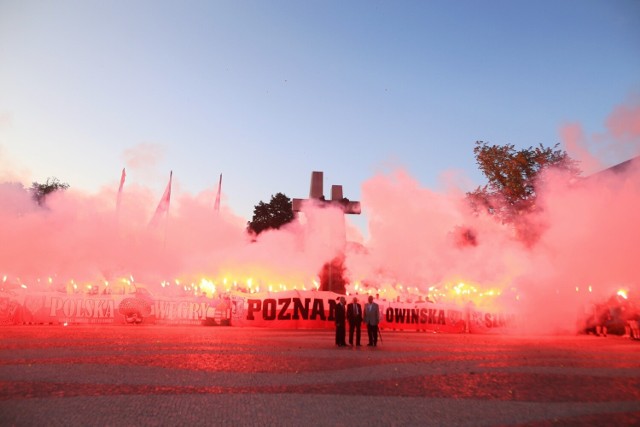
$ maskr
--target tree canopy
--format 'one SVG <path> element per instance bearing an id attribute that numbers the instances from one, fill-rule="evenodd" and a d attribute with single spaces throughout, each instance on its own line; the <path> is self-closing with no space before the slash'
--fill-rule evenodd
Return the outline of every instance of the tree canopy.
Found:
<path id="1" fill-rule="evenodd" d="M 512 145 L 492 145 L 477 140 L 474 152 L 478 166 L 489 182 L 466 195 L 472 207 L 477 212 L 485 211 L 493 215 L 502 222 L 513 226 L 519 241 L 530 247 L 538 240 L 545 226 L 535 218 L 525 214 L 533 212 L 539 209 L 536 203 L 539 185 L 544 176 L 542 172 L 553 167 L 567 172 L 570 177 L 577 177 L 580 173 L 577 161 L 571 159 L 565 151 L 558 148 L 559 143 L 550 148 L 542 145 L 518 150 Z M 476 233 L 471 229 L 471 235 L 462 233 L 458 236 L 462 246 L 477 245 Z"/>
<path id="2" fill-rule="evenodd" d="M 513 144 L 501 145 L 491 145 L 482 141 L 477 141 L 474 150 L 474 154 L 479 168 L 488 180 L 487 184 L 467 194 L 473 206 L 477 211 L 484 210 L 497 215 L 504 221 L 508 222 L 513 220 L 514 216 L 534 209 L 537 195 L 536 187 L 543 171 L 551 167 L 559 168 L 567 171 L 572 175 L 577 176 L 580 172 L 577 162 L 569 157 L 565 151 L 558 148 L 559 144 L 549 147 L 540 146 L 516 150 Z"/>
<path id="3" fill-rule="evenodd" d="M 291 200 L 283 193 L 278 193 L 271 196 L 271 200 L 268 204 L 261 201 L 254 208 L 253 220 L 248 223 L 248 229 L 255 233 L 256 235 L 267 229 L 277 229 L 293 220 L 294 216 L 293 213 Z"/>
<path id="4" fill-rule="evenodd" d="M 37 205 L 43 206 L 47 195 L 56 191 L 61 190 L 65 190 L 69 188 L 69 184 L 61 182 L 57 178 L 53 177 L 49 177 L 45 183 L 43 184 L 37 182 L 33 182 L 30 191 L 34 200 L 39 204 Z"/>

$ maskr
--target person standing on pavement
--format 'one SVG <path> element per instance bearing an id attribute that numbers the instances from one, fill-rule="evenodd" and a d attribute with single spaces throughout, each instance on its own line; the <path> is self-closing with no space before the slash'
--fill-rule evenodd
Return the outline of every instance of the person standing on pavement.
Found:
<path id="1" fill-rule="evenodd" d="M 378 304 L 374 302 L 373 296 L 368 296 L 368 302 L 365 306 L 364 313 L 364 322 L 366 323 L 368 336 L 369 341 L 368 346 L 377 346 L 378 334 L 378 327 L 380 320 L 380 315 L 379 308 Z"/>
<path id="2" fill-rule="evenodd" d="M 358 302 L 357 297 L 353 297 L 352 303 L 348 304 L 347 309 L 347 318 L 349 325 L 349 344 L 353 347 L 354 330 L 356 337 L 356 346 L 361 346 L 361 325 L 363 318 L 362 308 Z"/>
<path id="3" fill-rule="evenodd" d="M 608 324 L 611 319 L 610 311 L 609 307 L 606 303 L 595 305 L 594 314 L 596 326 L 596 336 L 607 337 Z"/>
<path id="4" fill-rule="evenodd" d="M 336 304 L 335 320 L 336 328 L 336 332 L 335 341 L 337 346 L 342 347 L 346 346 L 345 336 L 346 334 L 346 329 L 345 325 L 346 321 L 346 306 L 345 308 L 346 300 L 344 297 L 340 297 L 338 304 Z"/>

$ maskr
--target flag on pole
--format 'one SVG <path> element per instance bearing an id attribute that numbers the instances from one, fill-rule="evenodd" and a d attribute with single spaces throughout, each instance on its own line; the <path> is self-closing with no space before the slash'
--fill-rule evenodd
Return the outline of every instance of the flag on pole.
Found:
<path id="1" fill-rule="evenodd" d="M 157 207 L 153 217 L 149 225 L 152 226 L 156 226 L 161 221 L 162 217 L 167 215 L 169 210 L 170 200 L 171 194 L 172 176 L 172 172 L 171 170 L 169 182 L 161 199 Z"/>
<path id="2" fill-rule="evenodd" d="M 214 206 L 214 210 L 217 212 L 219 212 L 220 206 L 221 186 L 222 182 L 222 174 L 220 174 L 218 190 L 217 193 Z"/>
<path id="3" fill-rule="evenodd" d="M 122 171 L 119 188 L 117 196 L 116 205 L 116 211 L 119 213 L 121 201 L 122 194 L 126 176 L 125 168 L 123 168 Z"/>

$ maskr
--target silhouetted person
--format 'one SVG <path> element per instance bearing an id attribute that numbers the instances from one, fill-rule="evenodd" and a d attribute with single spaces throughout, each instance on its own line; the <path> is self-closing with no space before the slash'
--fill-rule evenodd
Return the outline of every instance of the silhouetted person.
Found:
<path id="1" fill-rule="evenodd" d="M 607 325 L 611 318 L 610 312 L 609 308 L 607 304 L 598 304 L 595 309 L 596 333 L 597 336 L 601 336 L 606 337 L 607 335 Z"/>
<path id="2" fill-rule="evenodd" d="M 346 334 L 346 330 L 345 326 L 346 320 L 346 306 L 345 308 L 346 299 L 343 297 L 339 297 L 339 302 L 336 306 L 335 318 L 336 330 L 336 334 L 335 339 L 337 347 L 342 347 L 346 346 L 345 336 Z"/>
<path id="3" fill-rule="evenodd" d="M 347 318 L 349 325 L 349 344 L 353 345 L 354 330 L 356 337 L 356 346 L 361 346 L 361 324 L 363 320 L 363 313 L 362 308 L 355 296 L 352 303 L 348 304 L 347 309 Z"/>

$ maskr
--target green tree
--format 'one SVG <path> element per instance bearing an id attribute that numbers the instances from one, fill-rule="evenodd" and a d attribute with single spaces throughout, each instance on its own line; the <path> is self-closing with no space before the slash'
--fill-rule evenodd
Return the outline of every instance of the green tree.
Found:
<path id="1" fill-rule="evenodd" d="M 272 195 L 270 203 L 265 203 L 261 200 L 254 208 L 253 220 L 248 223 L 248 229 L 257 235 L 263 231 L 269 229 L 278 229 L 285 224 L 290 222 L 294 218 L 291 201 L 287 196 L 282 193 L 277 193 L 276 195 Z"/>
<path id="2" fill-rule="evenodd" d="M 488 183 L 467 194 L 472 206 L 477 212 L 484 210 L 499 217 L 504 222 L 512 222 L 521 214 L 533 211 L 536 206 L 536 187 L 543 171 L 552 167 L 562 169 L 569 172 L 572 177 L 580 174 L 577 161 L 571 159 L 565 151 L 558 148 L 558 144 L 551 148 L 541 145 L 524 149 L 516 150 L 514 145 L 490 145 L 482 141 L 477 141 L 474 150 L 476 161 L 480 169 L 487 179 Z"/>
<path id="3" fill-rule="evenodd" d="M 537 189 L 544 176 L 543 171 L 553 167 L 567 172 L 569 177 L 577 177 L 580 173 L 578 162 L 570 158 L 564 150 L 558 149 L 558 143 L 551 148 L 545 147 L 541 144 L 537 147 L 518 150 L 511 144 L 500 146 L 477 141 L 474 150 L 477 164 L 489 182 L 466 195 L 475 212 L 485 211 L 493 215 L 502 222 L 512 226 L 519 241 L 529 247 L 536 243 L 546 227 L 539 217 L 526 214 L 540 210 L 536 202 L 538 195 Z M 477 236 L 474 230 L 469 230 L 471 234 L 465 232 L 459 236 L 458 246 L 476 246 Z"/>
<path id="4" fill-rule="evenodd" d="M 44 206 L 45 201 L 47 195 L 56 191 L 61 190 L 65 190 L 69 188 L 69 184 L 61 182 L 55 177 L 49 177 L 45 183 L 43 184 L 37 182 L 33 182 L 30 191 L 34 200 L 41 206 Z"/>

